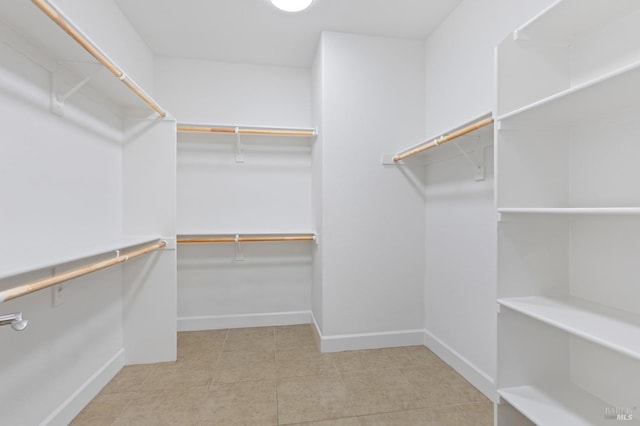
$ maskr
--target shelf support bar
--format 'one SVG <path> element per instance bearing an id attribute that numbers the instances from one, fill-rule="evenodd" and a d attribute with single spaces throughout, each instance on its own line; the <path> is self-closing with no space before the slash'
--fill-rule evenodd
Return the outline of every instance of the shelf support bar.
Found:
<path id="1" fill-rule="evenodd" d="M 91 73 L 63 94 L 58 93 L 58 87 L 61 86 L 61 78 L 59 72 L 52 72 L 51 97 L 51 112 L 61 117 L 64 117 L 64 109 L 66 100 L 87 84 L 100 72 L 105 68 L 100 67 Z"/>
<path id="2" fill-rule="evenodd" d="M 480 159 L 480 163 L 476 165 L 476 163 L 466 151 L 460 147 L 456 141 L 452 141 L 456 147 L 463 155 L 473 166 L 475 171 L 475 181 L 481 181 L 485 179 L 484 168 L 484 160 L 483 149 L 479 140 L 478 143 L 478 147 Z"/>

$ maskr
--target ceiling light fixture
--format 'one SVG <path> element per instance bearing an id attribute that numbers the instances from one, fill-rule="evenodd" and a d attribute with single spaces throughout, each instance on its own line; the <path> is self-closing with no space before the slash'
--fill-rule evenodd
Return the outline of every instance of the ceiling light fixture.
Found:
<path id="1" fill-rule="evenodd" d="M 276 7 L 284 11 L 289 12 L 298 12 L 303 10 L 310 6 L 313 0 L 271 0 L 271 3 Z"/>

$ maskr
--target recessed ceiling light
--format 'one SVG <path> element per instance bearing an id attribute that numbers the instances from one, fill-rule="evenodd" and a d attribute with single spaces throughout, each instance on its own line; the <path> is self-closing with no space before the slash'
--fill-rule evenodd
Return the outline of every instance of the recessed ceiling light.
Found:
<path id="1" fill-rule="evenodd" d="M 291 12 L 298 12 L 303 10 L 310 6 L 313 0 L 271 0 L 271 3 L 276 7 L 284 11 Z"/>

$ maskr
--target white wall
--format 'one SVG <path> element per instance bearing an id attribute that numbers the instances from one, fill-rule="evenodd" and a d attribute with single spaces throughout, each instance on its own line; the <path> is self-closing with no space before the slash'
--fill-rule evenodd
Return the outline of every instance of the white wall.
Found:
<path id="1" fill-rule="evenodd" d="M 160 57 L 156 59 L 157 71 L 158 100 L 169 109 L 179 122 L 199 122 L 217 124 L 252 125 L 295 127 L 305 127 L 310 125 L 310 75 L 308 69 L 240 64 L 200 60 L 192 60 Z"/>
<path id="2" fill-rule="evenodd" d="M 493 110 L 495 98 L 494 57 L 494 50 L 497 45 L 510 32 L 537 14 L 554 1 L 552 0 L 529 0 L 516 2 L 507 0 L 488 0 L 480 2 L 469 0 L 464 0 L 454 11 L 429 37 L 426 42 L 426 132 L 429 136 L 444 132 Z"/>
<path id="3" fill-rule="evenodd" d="M 311 71 L 311 103 L 312 123 L 318 130 L 318 136 L 312 148 L 311 200 L 311 217 L 314 231 L 320 236 L 324 234 L 323 221 L 323 161 L 324 127 L 323 121 L 324 113 L 324 51 L 322 43 L 318 46 Z M 311 301 L 312 319 L 315 325 L 317 344 L 321 347 L 319 332 L 324 328 L 323 315 L 323 265 L 322 246 L 318 244 L 314 248 L 312 262 L 312 286 Z"/>
<path id="4" fill-rule="evenodd" d="M 163 250 L 147 259 L 124 264 L 123 303 L 125 360 L 127 364 L 149 363 L 175 360 L 177 347 L 177 289 L 175 237 L 176 232 L 176 125 L 173 119 L 131 119 L 125 120 L 125 142 L 122 148 L 123 168 L 123 231 L 125 236 L 150 235 L 160 237 L 168 244 Z"/>
<path id="5" fill-rule="evenodd" d="M 178 138 L 177 169 L 177 226 L 179 234 L 312 233 L 311 220 L 311 150 L 314 142 L 309 138 L 241 136 L 244 160 L 236 163 L 236 135 L 180 134 Z M 309 323 L 311 297 L 311 242 L 298 243 L 243 243 L 243 260 L 236 260 L 234 244 L 205 245 L 180 245 L 178 252 L 178 305 L 179 329 L 186 330 L 298 323 Z M 285 127 L 310 127 L 310 73 L 308 69 L 288 68 L 194 60 L 159 58 L 158 63 L 159 100 L 176 115 L 179 122 L 227 125 L 249 125 Z"/>
<path id="6" fill-rule="evenodd" d="M 31 21 L 23 22 L 22 5 L 16 8 L 17 19 L 12 22 L 13 30 L 0 23 L 0 113 L 3 118 L 2 154 L 0 158 L 0 196 L 3 200 L 0 215 L 0 231 L 3 237 L 0 246 L 0 288 L 4 289 L 52 275 L 55 271 L 45 264 L 57 265 L 58 272 L 114 256 L 112 252 L 96 257 L 89 255 L 116 246 L 126 234 L 123 189 L 127 182 L 123 157 L 123 123 L 118 108 L 91 89 L 79 91 L 66 101 L 64 118 L 49 112 L 51 73 L 42 64 L 54 64 L 53 52 L 37 49 L 18 33 L 30 34 Z M 112 267 L 74 280 L 64 285 L 62 305 L 53 307 L 51 290 L 45 290 L 0 304 L 0 314 L 22 311 L 29 324 L 25 331 L 15 332 L 9 327 L 0 327 L 0 345 L 4 359 L 0 367 L 1 399 L 0 424 L 67 424 L 126 362 L 125 328 L 123 290 L 129 284 L 122 271 L 137 265 L 153 270 L 155 255 L 133 261 L 130 265 Z M 91 13 L 80 11 L 80 1 L 66 7 L 82 27 L 89 28 L 93 20 L 100 20 L 104 29 L 117 14 L 102 14 L 98 11 L 110 2 L 95 3 Z M 135 59 L 138 68 L 150 70 L 154 64 L 144 61 L 151 56 L 148 50 Z M 176 287 L 170 276 L 162 281 L 166 288 Z M 111 33 L 113 45 L 128 46 Z M 30 10 L 40 17 L 40 13 L 30 2 L 23 10 Z M 168 230 L 164 228 L 151 232 L 158 235 Z M 77 262 L 67 262 L 85 256 L 89 257 Z M 127 22 L 120 16 L 119 22 Z"/>
<path id="7" fill-rule="evenodd" d="M 316 116 L 319 120 L 322 148 L 313 153 L 322 160 L 314 159 L 314 165 L 322 168 L 313 175 L 321 180 L 313 194 L 323 198 L 314 203 L 316 217 L 321 219 L 320 247 L 321 271 L 316 271 L 315 277 L 323 282 L 313 284 L 322 294 L 321 306 L 314 306 L 314 316 L 321 319 L 322 351 L 422 343 L 424 275 L 424 209 L 422 191 L 413 185 L 412 176 L 400 168 L 381 166 L 381 155 L 421 136 L 424 123 L 424 47 L 422 42 L 324 32 L 314 73 L 315 95 L 322 94 L 322 106 L 318 116 L 318 100 L 314 101 Z"/>
<path id="8" fill-rule="evenodd" d="M 496 374 L 496 317 L 495 294 L 496 266 L 496 221 L 493 196 L 493 162 L 492 149 L 484 152 L 487 180 L 480 182 L 474 181 L 472 166 L 462 156 L 427 166 L 426 185 L 426 318 L 427 344 L 492 399 L 495 395 L 493 382 Z M 496 0 L 480 2 L 469 0 L 462 3 L 426 41 L 426 137 L 435 137 L 487 113 L 493 111 L 495 95 L 494 74 L 494 48 L 507 34 L 549 5 L 552 0 L 530 0 L 523 2 Z"/>

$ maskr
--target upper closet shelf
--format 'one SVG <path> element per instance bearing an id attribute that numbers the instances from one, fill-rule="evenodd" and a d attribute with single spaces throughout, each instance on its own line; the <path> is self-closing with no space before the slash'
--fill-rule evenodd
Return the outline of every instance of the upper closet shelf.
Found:
<path id="1" fill-rule="evenodd" d="M 587 0 L 558 0 L 527 23 L 514 32 L 514 38 L 519 39 L 526 39 L 552 41 L 563 43 L 570 43 L 574 38 L 579 38 L 600 28 L 610 22 L 616 21 L 631 12 L 638 9 L 638 0 L 595 1 Z"/>
<path id="2" fill-rule="evenodd" d="M 631 89 L 640 86 L 640 62 L 636 62 L 588 82 L 573 87 L 498 117 L 500 124 L 499 129 L 505 129 L 538 126 L 543 122 L 546 128 L 595 120 L 606 112 L 634 107 L 638 107 L 640 103 L 640 92 Z"/>
<path id="3" fill-rule="evenodd" d="M 381 164 L 386 165 L 404 165 L 403 160 L 413 157 L 417 158 L 421 154 L 432 148 L 439 147 L 450 141 L 457 150 L 452 157 L 451 153 L 441 156 L 440 160 L 447 159 L 454 157 L 463 156 L 467 159 L 474 169 L 476 180 L 484 180 L 484 156 L 482 150 L 482 137 L 480 137 L 486 128 L 492 133 L 492 128 L 487 127 L 494 123 L 491 113 L 489 113 L 472 122 L 466 124 L 454 129 L 447 133 L 435 138 L 426 141 L 395 154 L 382 154 Z M 464 150 L 457 142 L 456 139 L 466 136 L 474 136 L 478 136 L 477 159 L 472 158 L 471 151 Z M 440 156 L 434 153 L 435 158 Z M 491 134 L 490 139 L 493 140 L 493 135 Z M 429 164 L 425 162 L 421 165 Z"/>
<path id="4" fill-rule="evenodd" d="M 316 241 L 317 237 L 314 233 L 307 233 L 299 234 L 295 233 L 279 234 L 257 234 L 193 234 L 179 235 L 177 241 L 180 244 L 207 243 L 230 243 L 253 242 L 285 242 L 308 241 Z"/>
<path id="5" fill-rule="evenodd" d="M 64 249 L 60 248 L 56 252 L 55 248 L 43 246 L 33 242 L 28 242 L 24 249 L 17 247 L 11 247 L 7 253 L 1 253 L 4 263 L 9 266 L 0 270 L 0 279 L 8 278 L 31 272 L 54 267 L 111 253 L 160 240 L 159 236 L 142 236 L 124 238 L 119 240 L 92 245 L 78 245 Z"/>
<path id="6" fill-rule="evenodd" d="M 296 137 L 306 137 L 313 138 L 317 136 L 317 130 L 310 128 L 297 128 L 275 127 L 244 126 L 224 125 L 199 124 L 189 123 L 179 123 L 177 128 L 178 132 L 189 133 L 210 133 L 214 134 L 219 133 L 226 134 L 249 135 L 285 136 Z"/>
<path id="7" fill-rule="evenodd" d="M 51 109 L 55 114 L 64 115 L 64 101 L 86 84 L 97 90 L 106 98 L 124 110 L 138 109 L 143 104 L 163 118 L 168 113 L 137 83 L 57 7 L 45 0 L 31 0 L 33 1 L 0 2 L 0 41 L 1 41 L 51 72 L 53 77 Z M 75 81 L 70 82 L 71 75 Z"/>

